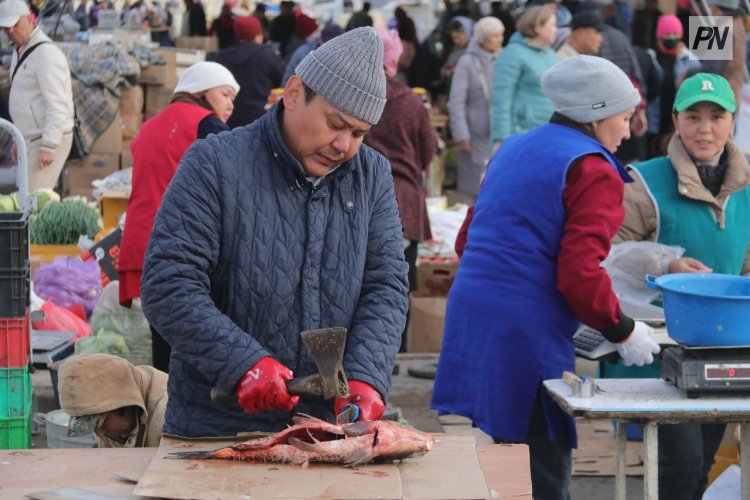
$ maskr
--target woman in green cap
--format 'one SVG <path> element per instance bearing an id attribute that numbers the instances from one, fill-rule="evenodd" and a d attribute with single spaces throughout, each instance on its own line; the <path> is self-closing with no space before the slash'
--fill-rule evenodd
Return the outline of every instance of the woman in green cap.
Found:
<path id="1" fill-rule="evenodd" d="M 635 182 L 626 185 L 624 194 L 625 220 L 614 241 L 654 241 L 668 245 L 676 245 L 685 249 L 683 257 L 663 262 L 654 261 L 654 269 L 643 269 L 644 273 L 656 274 L 696 272 L 701 273 L 713 272 L 737 275 L 750 273 L 750 257 L 747 252 L 750 242 L 750 167 L 743 153 L 731 140 L 737 107 L 732 89 L 726 79 L 716 74 L 698 73 L 685 80 L 677 91 L 673 108 L 674 134 L 669 142 L 667 155 L 630 166 Z M 701 499 L 707 484 L 707 476 L 725 430 L 724 424 L 694 424 L 659 425 L 659 499 Z"/>

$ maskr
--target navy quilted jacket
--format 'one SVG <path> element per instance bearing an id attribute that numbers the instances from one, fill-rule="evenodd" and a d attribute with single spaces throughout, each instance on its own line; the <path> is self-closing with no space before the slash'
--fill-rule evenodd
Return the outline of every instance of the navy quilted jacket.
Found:
<path id="1" fill-rule="evenodd" d="M 277 120 L 277 107 L 252 124 L 196 142 L 186 153 L 163 199 L 148 246 L 142 281 L 142 302 L 147 318 L 172 346 L 169 383 L 169 397 L 164 432 L 185 436 L 224 436 L 251 430 L 278 431 L 290 423 L 291 415 L 281 411 L 249 415 L 236 404 L 221 408 L 210 403 L 209 392 L 214 385 L 231 394 L 244 373 L 262 357 L 271 355 L 301 377 L 318 371 L 301 343 L 299 331 L 341 325 L 349 329 L 344 365 L 348 377 L 371 384 L 386 399 L 390 386 L 390 377 L 405 321 L 408 300 L 407 267 L 403 257 L 403 237 L 389 165 L 386 159 L 364 144 L 354 158 L 331 173 L 314 188 L 305 179 L 302 167 L 284 145 Z M 333 401 L 303 399 L 295 410 L 330 420 L 333 416 Z"/>

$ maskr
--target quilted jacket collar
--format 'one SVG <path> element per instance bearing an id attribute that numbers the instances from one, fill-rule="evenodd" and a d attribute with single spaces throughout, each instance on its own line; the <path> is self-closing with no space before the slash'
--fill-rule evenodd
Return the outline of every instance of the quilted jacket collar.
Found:
<path id="1" fill-rule="evenodd" d="M 306 178 L 303 166 L 291 153 L 283 140 L 278 115 L 283 109 L 283 100 L 276 104 L 264 115 L 259 119 L 260 125 L 264 131 L 267 138 L 268 147 L 276 165 L 282 172 L 287 183 L 292 191 L 299 188 L 307 188 L 313 185 Z M 339 178 L 350 173 L 354 167 L 354 163 L 358 157 L 359 153 L 350 160 L 341 165 L 322 179 L 318 186 L 325 184 L 332 178 Z"/>

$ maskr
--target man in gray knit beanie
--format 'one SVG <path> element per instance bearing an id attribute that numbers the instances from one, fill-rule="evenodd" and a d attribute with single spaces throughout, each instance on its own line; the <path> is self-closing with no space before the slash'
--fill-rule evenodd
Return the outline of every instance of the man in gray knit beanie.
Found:
<path id="1" fill-rule="evenodd" d="M 373 125 L 379 121 L 386 102 L 386 81 L 383 69 L 383 44 L 376 31 L 368 27 L 355 29 L 329 41 L 307 55 L 296 68 L 295 73 L 313 91 L 344 112 Z"/>
<path id="2" fill-rule="evenodd" d="M 384 156 L 362 143 L 366 133 L 379 121 L 387 99 L 382 40 L 370 27 L 352 30 L 323 44 L 302 60 L 284 87 L 283 99 L 251 124 L 195 142 L 183 156 L 155 219 L 142 274 L 141 302 L 149 320 L 171 346 L 169 401 L 163 428 L 187 437 L 233 435 L 242 430 L 278 431 L 292 424 L 292 416 L 300 411 L 333 422 L 340 413 L 364 420 L 381 419 L 408 309 L 408 268 L 404 256 L 404 234 L 396 202 L 391 166 Z M 348 396 L 327 399 L 289 394 L 288 380 L 319 373 L 315 362 L 301 343 L 299 331 L 342 327 L 347 331 L 343 367 L 349 380 Z"/>
<path id="3" fill-rule="evenodd" d="M 282 119 L 284 137 L 287 147 L 303 166 L 308 176 L 322 177 L 357 153 L 366 132 L 379 121 L 386 102 L 386 84 L 383 63 L 383 43 L 375 30 L 369 26 L 352 30 L 325 43 L 307 55 L 298 65 L 293 76 L 289 78 L 284 90 L 283 105 L 279 111 Z"/>

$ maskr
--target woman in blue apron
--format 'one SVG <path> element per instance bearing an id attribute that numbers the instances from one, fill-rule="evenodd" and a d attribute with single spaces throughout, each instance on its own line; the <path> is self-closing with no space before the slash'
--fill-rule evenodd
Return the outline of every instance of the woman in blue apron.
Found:
<path id="1" fill-rule="evenodd" d="M 634 165 L 631 173 L 635 181 L 626 188 L 624 199 L 626 218 L 614 241 L 656 241 L 663 244 L 680 246 L 686 250 L 682 257 L 666 262 L 652 259 L 653 269 L 643 269 L 644 274 L 712 272 L 737 275 L 750 275 L 750 167 L 742 151 L 730 138 L 735 125 L 736 104 L 734 94 L 727 80 L 717 74 L 698 73 L 685 80 L 678 89 L 672 109 L 675 132 L 669 142 L 667 155 Z M 658 425 L 659 471 L 659 499 L 696 500 L 702 498 L 713 462 L 725 430 L 724 424 L 685 424 Z"/>
<path id="2" fill-rule="evenodd" d="M 505 140 L 489 166 L 477 200 L 458 272 L 448 299 L 444 336 L 431 405 L 440 412 L 465 416 L 497 442 L 528 443 L 534 499 L 568 499 L 571 467 L 571 449 L 577 445 L 574 421 L 561 410 L 543 390 L 542 380 L 561 378 L 563 371 L 574 371 L 575 351 L 572 337 L 582 321 L 615 343 L 626 365 L 650 363 L 660 347 L 650 339 L 648 326 L 623 315 L 607 274 L 600 265 L 609 252 L 610 242 L 624 219 L 623 188 L 629 177 L 613 154 L 630 133 L 630 119 L 642 99 L 627 76 L 612 63 L 602 58 L 580 55 L 560 62 L 544 74 L 541 87 L 556 109 L 548 124 Z"/>

